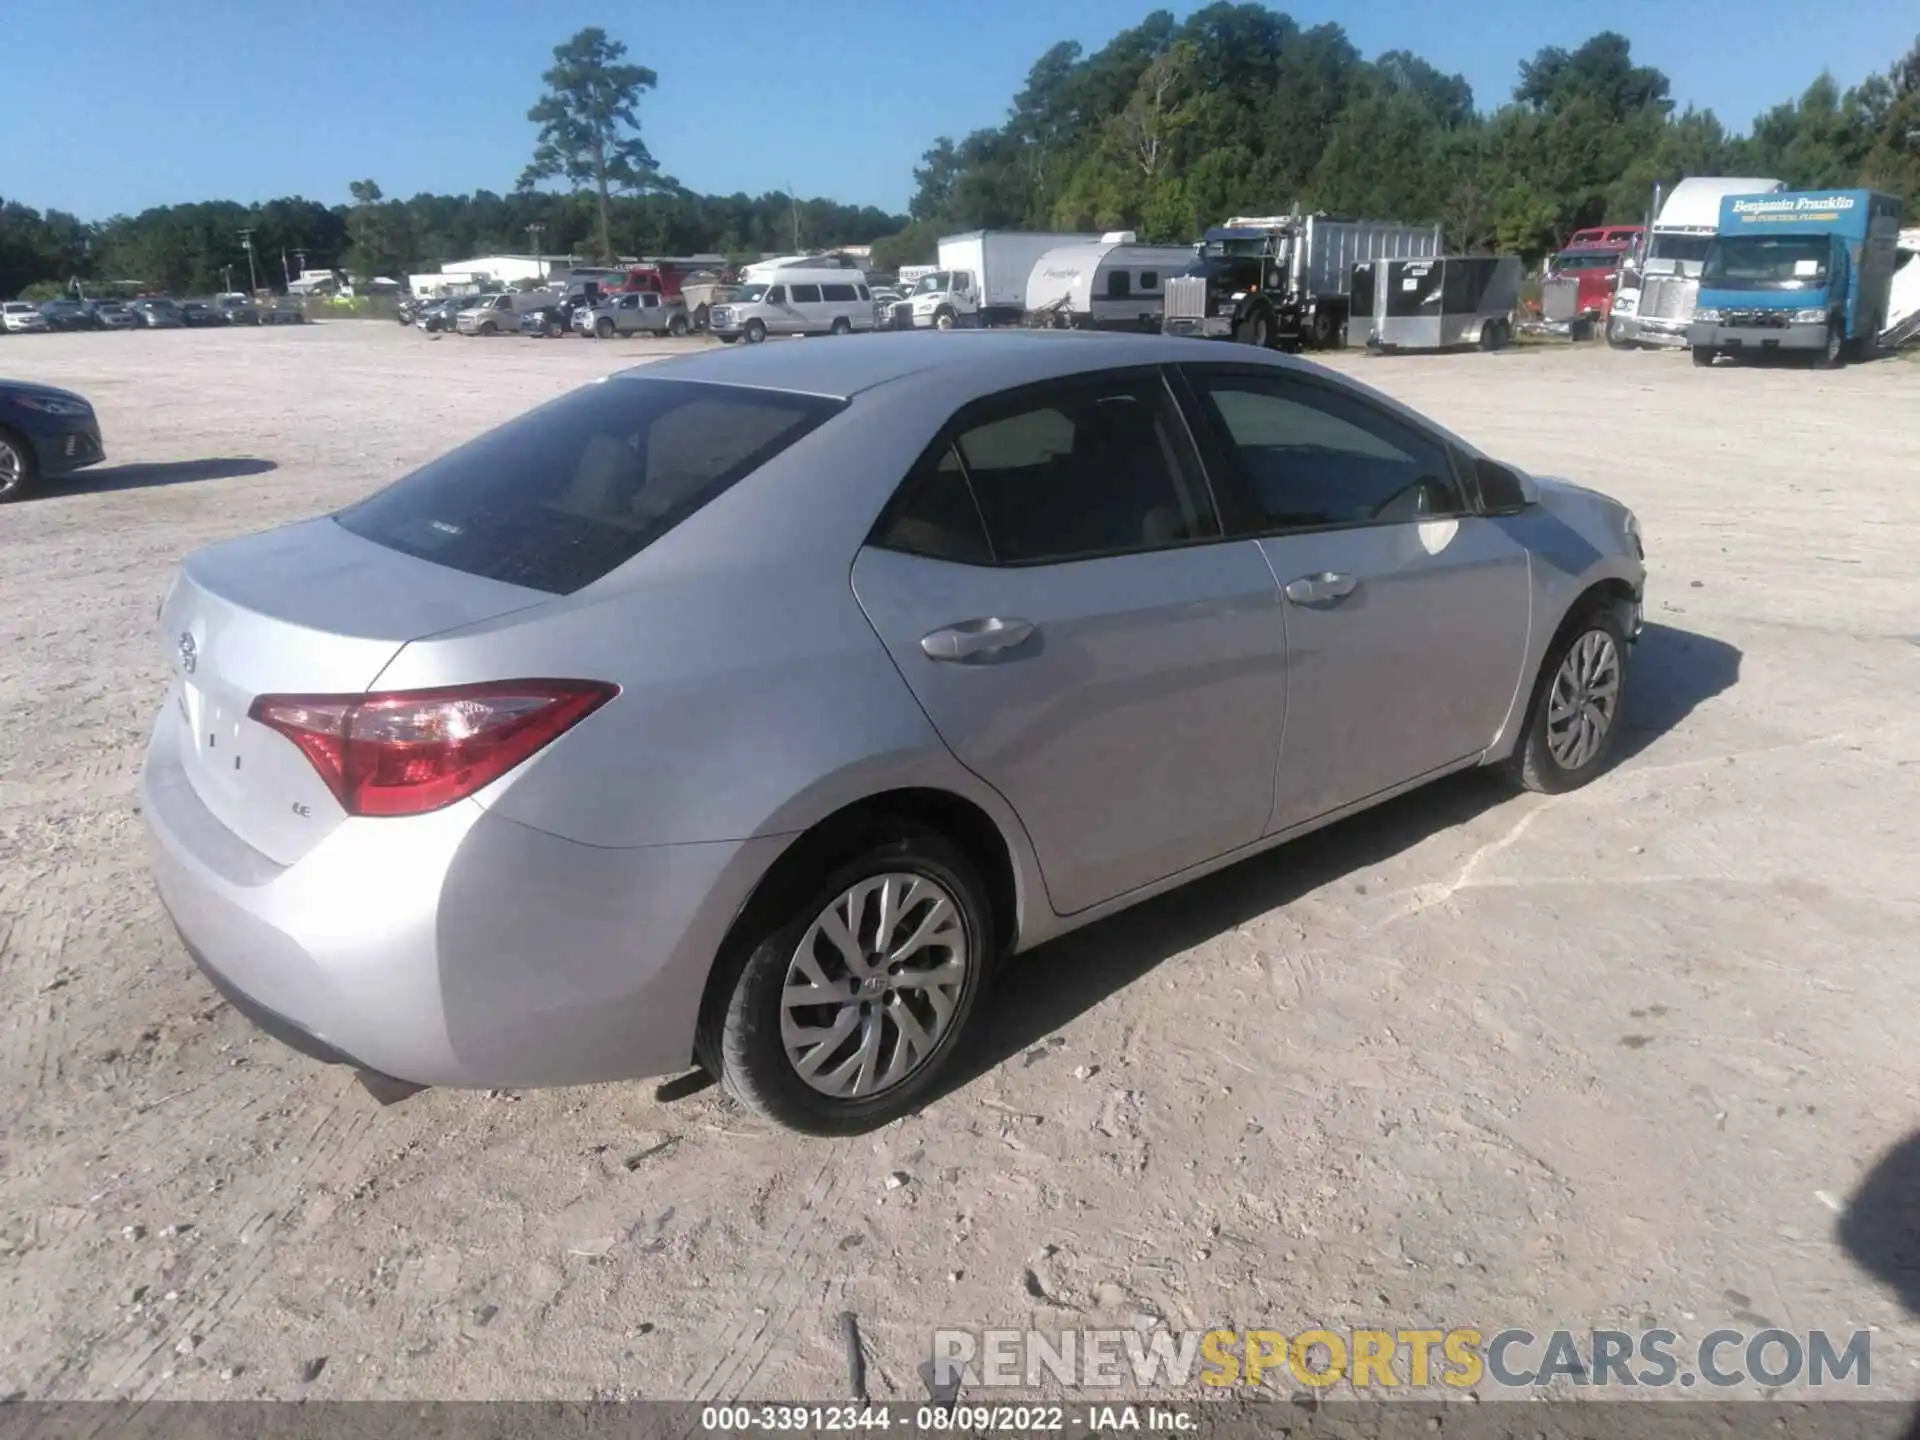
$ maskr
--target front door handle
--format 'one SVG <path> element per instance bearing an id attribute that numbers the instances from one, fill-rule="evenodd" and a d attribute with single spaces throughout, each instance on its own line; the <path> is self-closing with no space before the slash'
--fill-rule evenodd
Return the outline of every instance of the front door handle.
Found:
<path id="1" fill-rule="evenodd" d="M 1283 587 L 1286 598 L 1294 604 L 1323 604 L 1344 599 L 1355 590 L 1357 583 L 1353 575 L 1331 572 L 1322 572 L 1317 574 L 1296 578 Z"/>
<path id="2" fill-rule="evenodd" d="M 1032 622 L 1016 618 L 989 617 L 960 623 L 930 632 L 920 642 L 923 652 L 935 661 L 961 661 L 1013 648 L 1033 634 L 1036 628 Z"/>

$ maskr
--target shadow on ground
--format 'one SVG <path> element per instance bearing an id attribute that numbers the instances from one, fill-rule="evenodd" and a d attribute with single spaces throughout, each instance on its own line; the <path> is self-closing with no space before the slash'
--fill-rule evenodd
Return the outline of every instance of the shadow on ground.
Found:
<path id="1" fill-rule="evenodd" d="M 127 489 L 156 487 L 210 480 L 242 477 L 267 473 L 278 469 L 277 462 L 260 458 L 224 457 L 181 461 L 105 466 L 81 472 L 74 476 L 49 478 L 41 491 L 43 495 L 108 492 Z"/>
<path id="2" fill-rule="evenodd" d="M 1835 1228 L 1836 1238 L 1848 1256 L 1888 1289 L 1909 1314 L 1920 1318 L 1920 1135 L 1917 1131 L 1882 1155 L 1853 1196 Z M 1906 1440 L 1920 1440 L 1920 1413 L 1917 1409 L 1905 1434 Z"/>
<path id="3" fill-rule="evenodd" d="M 1368 869 L 1511 798 L 1511 792 L 1490 775 L 1470 771 L 1435 783 L 1089 926 L 1010 961 L 1000 973 L 987 1015 L 939 1091 L 957 1089 L 1032 1045 L 1174 956 L 1331 882 Z M 1730 688 L 1738 678 L 1740 651 L 1724 642 L 1666 626 L 1648 625 L 1635 651 L 1629 702 L 1631 725 L 1619 757 L 1625 759 L 1684 722 L 1698 705 Z"/>

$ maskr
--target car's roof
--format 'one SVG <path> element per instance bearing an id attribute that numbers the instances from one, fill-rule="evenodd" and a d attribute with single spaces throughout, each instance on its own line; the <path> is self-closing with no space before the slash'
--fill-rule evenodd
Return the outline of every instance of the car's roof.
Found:
<path id="1" fill-rule="evenodd" d="M 952 377 L 954 393 L 982 393 L 1079 373 L 1127 366 L 1195 361 L 1251 360 L 1255 363 L 1296 364 L 1273 354 L 1213 342 L 1144 334 L 1034 330 L 888 332 L 855 337 L 777 341 L 754 346 L 737 346 L 666 360 L 620 373 L 625 375 L 739 385 L 848 399 L 877 386 L 936 370 Z"/>

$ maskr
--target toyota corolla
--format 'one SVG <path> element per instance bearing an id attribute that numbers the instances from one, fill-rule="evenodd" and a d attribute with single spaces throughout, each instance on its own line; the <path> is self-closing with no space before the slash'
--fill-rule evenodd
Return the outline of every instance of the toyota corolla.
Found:
<path id="1" fill-rule="evenodd" d="M 187 559 L 163 604 L 160 633 L 172 675 L 141 782 L 159 889 L 192 955 L 240 1010 L 308 1053 L 408 1085 L 535 1086 L 630 1079 L 703 1065 L 749 1106 L 817 1134 L 870 1128 L 921 1102 L 954 1055 L 1005 957 L 1442 775 L 1486 765 L 1537 791 L 1566 791 L 1601 774 L 1619 741 L 1646 571 L 1635 517 L 1597 492 L 1519 472 L 1373 390 L 1279 354 L 1158 338 L 984 332 L 716 351 L 613 376 L 533 410 L 339 513 L 203 550 Z"/>

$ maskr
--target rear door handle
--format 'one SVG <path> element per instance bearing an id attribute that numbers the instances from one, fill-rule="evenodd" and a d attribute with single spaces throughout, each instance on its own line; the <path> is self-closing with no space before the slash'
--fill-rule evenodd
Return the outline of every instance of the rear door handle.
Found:
<path id="1" fill-rule="evenodd" d="M 1032 635 L 1036 628 L 1032 622 L 1016 618 L 989 617 L 959 623 L 928 633 L 920 642 L 923 652 L 935 661 L 962 661 L 1016 647 Z"/>
<path id="2" fill-rule="evenodd" d="M 1296 578 L 1284 587 L 1285 597 L 1294 604 L 1323 604 L 1344 599 L 1354 591 L 1358 582 L 1352 575 L 1332 572 L 1322 572 L 1317 574 Z"/>

